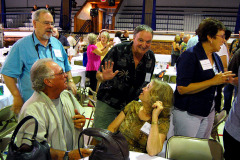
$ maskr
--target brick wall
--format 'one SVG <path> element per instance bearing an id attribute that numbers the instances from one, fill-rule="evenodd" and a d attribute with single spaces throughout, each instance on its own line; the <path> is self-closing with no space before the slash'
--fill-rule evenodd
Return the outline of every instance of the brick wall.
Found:
<path id="1" fill-rule="evenodd" d="M 151 50 L 156 54 L 171 54 L 172 46 L 172 41 L 153 41 L 151 45 Z"/>

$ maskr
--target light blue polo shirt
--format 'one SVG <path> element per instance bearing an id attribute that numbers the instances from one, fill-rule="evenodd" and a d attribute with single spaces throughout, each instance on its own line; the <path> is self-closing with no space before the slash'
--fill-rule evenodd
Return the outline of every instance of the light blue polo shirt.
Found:
<path id="1" fill-rule="evenodd" d="M 33 93 L 32 85 L 30 78 L 30 71 L 33 64 L 40 58 L 40 59 L 47 58 L 53 58 L 53 59 L 58 65 L 62 67 L 65 72 L 67 72 L 71 70 L 71 68 L 70 64 L 68 60 L 68 57 L 60 41 L 53 37 L 51 37 L 46 47 L 44 47 L 36 37 L 34 33 L 32 34 L 27 36 L 19 40 L 13 45 L 2 68 L 1 73 L 7 76 L 17 78 L 18 80 L 18 87 L 25 103 L 32 95 Z"/>

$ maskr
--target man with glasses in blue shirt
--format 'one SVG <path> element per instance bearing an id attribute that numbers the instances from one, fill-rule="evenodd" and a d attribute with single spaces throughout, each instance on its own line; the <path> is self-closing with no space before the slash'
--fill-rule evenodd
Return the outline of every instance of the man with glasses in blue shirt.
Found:
<path id="1" fill-rule="evenodd" d="M 73 81 L 71 73 L 71 68 L 68 59 L 67 55 L 60 41 L 53 37 L 52 36 L 52 32 L 54 25 L 53 17 L 49 11 L 44 9 L 41 9 L 34 12 L 32 16 L 34 30 L 33 34 L 25 37 L 15 43 L 11 49 L 9 54 L 2 68 L 1 73 L 8 88 L 13 96 L 13 111 L 18 114 L 24 102 L 25 102 L 30 98 L 33 93 L 30 80 L 30 70 L 34 62 L 35 62 L 39 59 L 48 58 L 52 58 L 61 68 L 62 66 L 63 71 L 67 73 L 68 77 L 68 88 L 72 90 L 75 95 L 76 91 L 76 86 Z M 14 80 L 17 79 L 18 83 L 18 88 Z"/>

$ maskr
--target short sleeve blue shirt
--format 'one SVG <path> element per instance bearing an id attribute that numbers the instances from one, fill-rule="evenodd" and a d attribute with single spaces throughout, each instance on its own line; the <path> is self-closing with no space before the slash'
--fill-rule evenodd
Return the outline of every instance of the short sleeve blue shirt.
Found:
<path id="1" fill-rule="evenodd" d="M 50 38 L 48 43 L 46 47 L 42 45 L 38 39 L 36 37 L 34 33 L 21 39 L 16 42 L 11 49 L 9 54 L 2 68 L 1 73 L 2 74 L 11 77 L 17 78 L 18 80 L 18 87 L 24 101 L 24 102 L 30 98 L 33 93 L 33 90 L 31 84 L 30 75 L 30 71 L 33 64 L 39 59 L 48 58 L 52 58 L 58 65 L 62 67 L 65 72 L 71 71 L 71 67 L 69 63 L 67 55 L 60 41 L 53 37 Z"/>

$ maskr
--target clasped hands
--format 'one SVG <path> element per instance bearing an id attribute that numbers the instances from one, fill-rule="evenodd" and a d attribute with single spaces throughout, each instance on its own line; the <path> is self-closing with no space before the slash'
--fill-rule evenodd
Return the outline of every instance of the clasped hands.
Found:
<path id="1" fill-rule="evenodd" d="M 227 71 L 223 73 L 221 72 L 219 73 L 214 76 L 213 81 L 217 84 L 215 85 L 219 85 L 225 83 L 234 83 L 235 79 L 234 76 L 237 76 L 234 74 L 232 74 L 232 71 Z"/>

